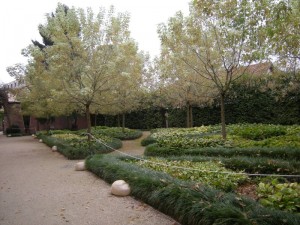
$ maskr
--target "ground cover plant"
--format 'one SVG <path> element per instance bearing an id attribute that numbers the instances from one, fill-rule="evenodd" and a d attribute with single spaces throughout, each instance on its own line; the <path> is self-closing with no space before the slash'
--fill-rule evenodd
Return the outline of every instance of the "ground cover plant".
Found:
<path id="1" fill-rule="evenodd" d="M 232 191 L 236 189 L 238 185 L 247 181 L 248 177 L 244 175 L 238 174 L 232 174 L 233 171 L 225 168 L 219 160 L 214 162 L 210 161 L 200 162 L 194 162 L 187 160 L 170 160 L 155 158 L 150 158 L 144 161 L 135 161 L 131 161 L 142 167 L 151 169 L 157 171 L 164 172 L 176 178 L 184 180 L 195 181 L 208 185 L 221 190 L 227 191 Z M 212 173 L 206 171 L 208 171 L 215 171 Z"/>
<path id="2" fill-rule="evenodd" d="M 106 155 L 95 155 L 87 158 L 86 165 L 88 169 L 111 184 L 114 180 L 123 179 L 131 185 L 132 195 L 175 219 L 182 224 L 192 225 L 197 224 L 207 225 L 210 224 L 222 224 L 226 225 L 237 224 L 272 224 L 277 225 L 288 224 L 295 225 L 300 223 L 300 219 L 299 215 L 274 209 L 264 207 L 255 201 L 233 193 L 226 193 L 198 182 L 178 179 L 162 172 L 152 170 L 130 163 L 131 159 L 127 157 L 118 157 Z"/>
<path id="3" fill-rule="evenodd" d="M 127 128 L 117 127 L 97 126 L 94 127 L 93 126 L 91 131 L 93 135 L 103 135 L 115 138 L 122 140 L 131 140 L 136 139 L 142 136 L 142 131 L 138 130 L 131 129 Z M 84 133 L 87 131 L 85 130 L 80 130 L 75 133 Z"/>
<path id="4" fill-rule="evenodd" d="M 226 141 L 221 138 L 220 133 L 220 127 L 215 125 L 213 126 L 204 126 L 193 128 L 180 128 L 176 129 L 172 128 L 168 129 L 155 129 L 150 136 L 152 143 L 154 142 L 160 147 L 177 148 L 184 149 L 210 147 L 224 147 L 229 148 L 238 147 L 242 148 L 249 147 L 271 147 L 300 148 L 300 126 L 298 125 L 289 126 L 262 124 L 236 124 L 232 125 L 228 125 L 228 136 Z"/>
<path id="5" fill-rule="evenodd" d="M 296 212 L 300 213 L 300 184 L 296 183 L 283 183 L 278 181 L 278 179 L 274 179 L 268 182 L 261 182 L 259 183 L 257 191 L 260 203 L 263 205 L 274 208 L 283 210 L 285 211 Z"/>
<path id="6" fill-rule="evenodd" d="M 37 136 L 42 139 L 44 143 L 51 147 L 53 146 L 57 146 L 59 152 L 60 152 L 64 155 L 69 159 L 83 159 L 90 155 L 95 154 L 101 154 L 111 152 L 113 147 L 115 149 L 121 148 L 122 144 L 121 140 L 107 136 L 99 134 L 94 134 L 95 139 L 88 140 L 86 135 L 83 134 L 79 135 L 78 133 L 66 130 L 59 130 L 57 131 L 46 132 L 42 132 Z"/>
<path id="7" fill-rule="evenodd" d="M 126 128 L 116 127 L 97 126 L 92 128 L 92 132 L 93 138 L 88 142 L 86 130 L 73 131 L 67 130 L 57 130 L 43 131 L 38 133 L 38 137 L 42 139 L 49 147 L 57 146 L 59 151 L 69 159 L 83 159 L 90 155 L 94 154 L 98 154 L 107 153 L 112 151 L 112 149 L 118 149 L 122 147 L 122 143 L 121 140 L 129 140 L 138 138 L 142 136 L 142 131 L 136 130 Z"/>
<path id="8" fill-rule="evenodd" d="M 205 162 L 221 163 L 226 168 L 237 172 L 242 171 L 253 174 L 268 174 L 297 175 L 294 177 L 288 177 L 288 179 L 275 186 L 267 183 L 258 183 L 251 179 L 250 184 L 255 186 L 257 190 L 254 194 L 259 196 L 261 203 L 268 207 L 273 207 L 284 210 L 299 212 L 298 202 L 293 200 L 291 196 L 296 197 L 292 193 L 298 192 L 300 168 L 300 126 L 295 125 L 290 126 L 255 124 L 237 124 L 228 126 L 228 137 L 226 141 L 217 136 L 219 131 L 217 126 L 203 126 L 199 128 L 185 129 L 157 129 L 152 131 L 152 134 L 143 142 L 148 144 L 145 151 L 145 155 L 153 157 L 155 156 L 168 158 L 168 160 L 181 161 L 189 161 L 194 163 Z M 258 187 L 269 187 L 265 190 L 271 190 L 271 187 L 278 191 L 261 192 L 262 188 Z M 285 196 L 278 194 L 283 191 Z M 295 190 L 291 188 L 297 187 Z"/>
<path id="9" fill-rule="evenodd" d="M 142 136 L 142 131 L 138 130 L 131 129 L 119 127 L 112 127 L 100 126 L 96 126 L 98 127 L 93 127 L 92 130 L 93 134 L 100 134 L 108 136 L 122 140 L 131 140 L 136 139 Z"/>

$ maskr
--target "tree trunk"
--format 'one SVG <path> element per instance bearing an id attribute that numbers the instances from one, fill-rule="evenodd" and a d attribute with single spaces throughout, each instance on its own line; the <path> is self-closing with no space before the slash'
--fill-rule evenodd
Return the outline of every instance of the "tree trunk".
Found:
<path id="1" fill-rule="evenodd" d="M 123 113 L 122 116 L 122 131 L 124 134 L 125 130 L 125 113 Z"/>
<path id="2" fill-rule="evenodd" d="M 188 102 L 187 101 L 187 105 L 186 118 L 187 128 L 189 128 L 193 126 L 193 121 L 192 108 L 191 104 Z"/>
<path id="3" fill-rule="evenodd" d="M 190 123 L 190 127 L 193 127 L 193 109 L 191 105 L 189 105 L 189 111 L 190 117 L 189 115 Z"/>
<path id="4" fill-rule="evenodd" d="M 190 126 L 190 119 L 189 106 L 189 102 L 187 102 L 186 111 L 186 127 L 189 128 Z"/>
<path id="5" fill-rule="evenodd" d="M 87 133 L 90 134 L 91 134 L 91 125 L 90 110 L 90 104 L 86 104 L 86 113 L 87 129 Z M 88 138 L 89 142 L 91 140 L 91 136 L 89 135 L 88 134 Z"/>
<path id="6" fill-rule="evenodd" d="M 220 95 L 221 99 L 221 127 L 222 137 L 225 141 L 227 136 L 226 130 L 225 115 L 225 94 L 223 93 Z"/>
<path id="7" fill-rule="evenodd" d="M 168 128 L 169 126 L 168 118 L 169 116 L 168 112 L 166 110 L 165 115 L 165 127 Z"/>
<path id="8" fill-rule="evenodd" d="M 117 127 L 121 127 L 121 123 L 120 114 L 118 114 L 117 117 Z"/>

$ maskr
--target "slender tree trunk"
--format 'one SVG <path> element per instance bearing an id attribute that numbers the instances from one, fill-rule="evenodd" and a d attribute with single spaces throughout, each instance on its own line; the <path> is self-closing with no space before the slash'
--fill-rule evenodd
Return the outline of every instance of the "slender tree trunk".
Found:
<path id="1" fill-rule="evenodd" d="M 169 116 L 168 112 L 166 110 L 165 115 L 165 125 L 167 129 L 169 126 L 168 118 Z"/>
<path id="2" fill-rule="evenodd" d="M 220 96 L 221 98 L 221 125 L 222 137 L 225 141 L 227 136 L 226 130 L 225 115 L 225 94 L 223 93 L 222 92 Z"/>
<path id="3" fill-rule="evenodd" d="M 190 126 L 190 114 L 189 109 L 190 111 L 190 106 L 189 102 L 187 102 L 186 111 L 186 127 L 189 128 Z"/>
<path id="4" fill-rule="evenodd" d="M 90 134 L 91 134 L 91 125 L 90 110 L 90 104 L 86 104 L 86 114 L 87 128 L 87 133 Z M 91 138 L 90 135 L 88 135 L 88 139 L 90 142 Z"/>
<path id="5" fill-rule="evenodd" d="M 192 107 L 190 103 L 188 102 L 187 101 L 187 105 L 186 118 L 187 128 L 193 127 L 193 118 Z"/>
<path id="6" fill-rule="evenodd" d="M 190 127 L 193 127 L 193 109 L 191 105 L 189 105 L 189 115 L 190 123 Z"/>
<path id="7" fill-rule="evenodd" d="M 122 116 L 122 131 L 124 134 L 125 130 L 125 113 L 123 113 Z"/>
<path id="8" fill-rule="evenodd" d="M 120 114 L 118 114 L 117 117 L 117 126 L 120 127 L 121 127 L 120 116 Z"/>

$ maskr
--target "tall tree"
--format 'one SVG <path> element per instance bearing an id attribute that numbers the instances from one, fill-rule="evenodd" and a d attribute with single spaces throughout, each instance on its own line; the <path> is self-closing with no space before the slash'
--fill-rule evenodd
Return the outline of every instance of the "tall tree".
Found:
<path id="1" fill-rule="evenodd" d="M 221 112 L 222 136 L 226 140 L 225 105 L 225 99 L 231 86 L 232 82 L 242 76 L 250 64 L 261 57 L 260 46 L 260 28 L 262 25 L 260 16 L 255 14 L 253 5 L 256 1 L 236 0 L 224 0 L 218 1 L 212 0 L 208 1 L 204 0 L 194 0 L 190 8 L 190 16 L 185 18 L 180 12 L 174 17 L 170 19 L 168 25 L 161 25 L 159 28 L 159 33 L 161 40 L 162 46 L 173 54 L 174 58 L 183 62 L 187 70 L 191 71 L 206 80 L 210 82 L 217 91 L 220 100 Z"/>
<path id="2" fill-rule="evenodd" d="M 299 69 L 300 57 L 300 1 L 296 0 L 281 0 L 277 1 L 273 0 L 267 0 L 267 6 L 269 10 L 265 12 L 266 24 L 266 40 L 267 40 L 269 49 L 271 54 L 275 55 L 277 59 L 285 69 L 290 69 L 295 73 L 295 69 Z"/>
<path id="3" fill-rule="evenodd" d="M 141 87 L 142 81 L 143 57 L 142 53 L 138 53 L 138 49 L 136 44 L 133 41 L 129 42 L 128 42 L 118 46 L 118 56 L 115 62 L 115 77 L 116 77 L 113 89 L 110 94 L 112 99 L 113 105 L 107 112 L 109 114 L 122 115 L 122 127 L 124 132 L 125 126 L 125 114 L 130 112 L 136 109 L 140 106 L 141 102 L 141 98 L 143 95 Z"/>
<path id="4" fill-rule="evenodd" d="M 102 8 L 96 16 L 91 9 L 83 10 L 84 9 L 67 8 L 63 5 L 59 4 L 56 10 L 55 14 L 48 14 L 45 25 L 40 26 L 43 36 L 47 37 L 47 44 L 35 44 L 31 51 L 34 64 L 38 61 L 40 65 L 44 65 L 44 68 L 40 67 L 41 73 L 34 73 L 29 71 L 28 77 L 41 77 L 41 74 L 47 74 L 49 79 L 46 83 L 48 84 L 55 83 L 56 87 L 50 89 L 57 102 L 66 102 L 80 108 L 85 112 L 87 121 L 88 128 L 87 132 L 91 133 L 91 122 L 90 117 L 91 109 L 95 110 L 107 106 L 108 103 L 105 98 L 105 94 L 112 90 L 115 83 L 115 67 L 118 54 L 118 46 L 127 42 L 130 34 L 128 30 L 129 18 L 128 14 L 121 13 L 115 14 L 113 6 L 107 13 Z M 32 53 L 37 51 L 37 56 Z M 43 57 L 39 61 L 39 57 Z"/>

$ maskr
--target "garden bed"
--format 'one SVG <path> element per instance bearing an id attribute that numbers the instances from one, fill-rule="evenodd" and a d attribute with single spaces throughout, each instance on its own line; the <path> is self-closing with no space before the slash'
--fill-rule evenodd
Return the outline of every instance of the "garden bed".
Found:
<path id="1" fill-rule="evenodd" d="M 234 193 L 221 191 L 202 183 L 188 180 L 182 180 L 174 177 L 164 172 L 161 172 L 139 166 L 131 163 L 131 158 L 118 157 L 120 158 L 105 155 L 96 155 L 90 157 L 85 161 L 88 169 L 103 179 L 110 183 L 116 180 L 122 179 L 130 184 L 132 191 L 132 195 L 172 217 L 181 223 L 190 225 L 199 224 L 205 225 L 210 224 L 271 224 L 277 225 L 288 224 L 295 225 L 300 223 L 300 219 L 299 215 L 270 208 L 266 208 L 257 202 L 253 200 Z"/>
<path id="2" fill-rule="evenodd" d="M 125 140 L 139 138 L 142 134 L 142 132 L 137 130 L 125 129 L 113 127 L 114 128 L 104 127 L 93 127 L 92 132 L 93 136 L 89 142 L 86 134 L 86 130 L 75 131 L 65 130 L 55 130 L 39 132 L 38 138 L 42 139 L 44 143 L 51 147 L 56 145 L 59 152 L 60 152 L 69 159 L 83 159 L 90 155 L 97 154 L 102 154 L 111 152 L 114 149 L 118 149 L 122 147 L 122 141 L 119 139 Z"/>

